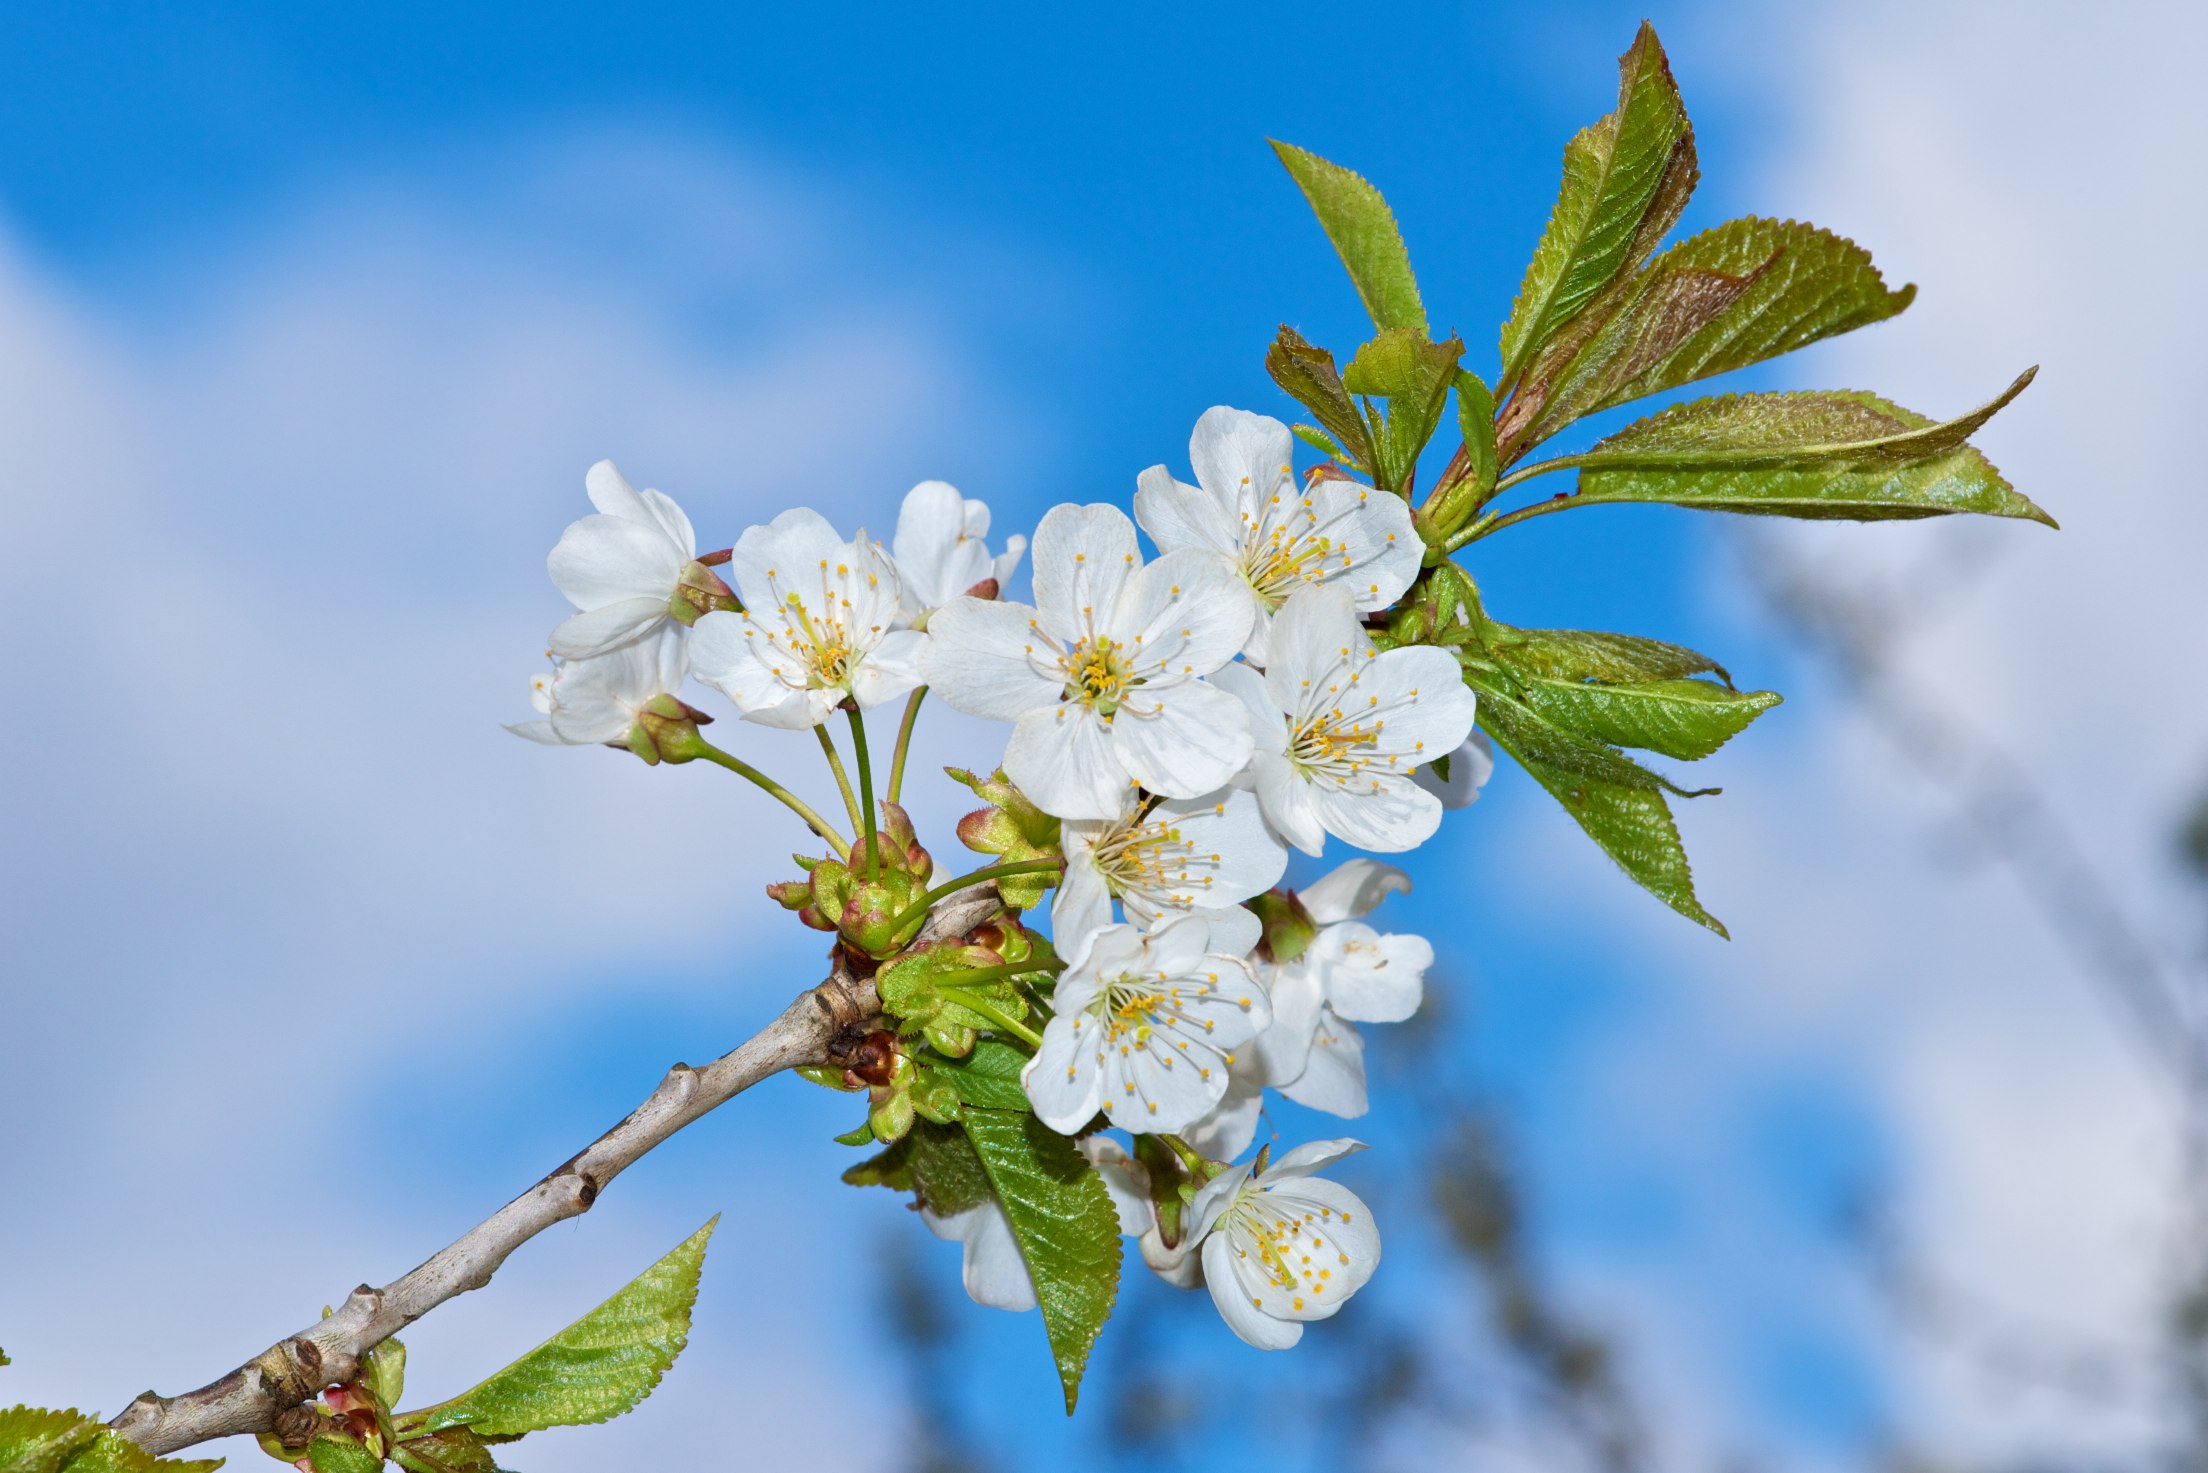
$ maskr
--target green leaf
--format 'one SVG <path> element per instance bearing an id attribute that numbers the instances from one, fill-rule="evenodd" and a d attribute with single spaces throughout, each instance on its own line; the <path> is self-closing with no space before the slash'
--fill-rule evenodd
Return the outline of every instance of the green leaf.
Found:
<path id="1" fill-rule="evenodd" d="M 74 1410 L 51 1410 L 18 1406 L 0 1411 L 0 1473 L 209 1473 L 223 1465 L 223 1459 L 185 1460 L 159 1458 L 109 1429 L 96 1418 Z"/>
<path id="2" fill-rule="evenodd" d="M 1576 136 L 1566 148 L 1560 194 L 1500 338 L 1504 385 L 1512 384 L 1551 337 L 1619 275 L 1637 265 L 1678 218 L 1698 176 L 1692 129 L 1654 29 L 1645 23 L 1620 61 L 1620 89 L 1617 109 Z"/>
<path id="3" fill-rule="evenodd" d="M 946 767 L 946 774 L 970 789 L 989 806 L 965 815 L 956 826 L 959 839 L 970 849 L 995 856 L 1008 863 L 1058 857 L 1060 839 L 1060 820 L 1043 812 L 1013 785 L 1001 768 L 984 778 L 966 770 Z M 1055 878 L 1047 873 L 1000 878 L 995 885 L 1005 905 L 1018 911 L 1037 907 Z"/>
<path id="4" fill-rule="evenodd" d="M 1777 356 L 1812 342 L 1894 316 L 1914 299 L 1914 287 L 1889 291 L 1867 252 L 1852 242 L 1811 225 L 1749 218 L 1729 222 L 1673 246 L 1616 289 L 1542 353 L 1504 414 L 1500 429 L 1506 463 L 1573 420 L 1621 403 Z"/>
<path id="5" fill-rule="evenodd" d="M 308 1449 L 308 1460 L 314 1473 L 377 1473 L 384 1465 L 384 1460 L 357 1442 L 347 1438 L 324 1434 L 315 1436 Z"/>
<path id="6" fill-rule="evenodd" d="M 965 1105 L 986 1109 L 1016 1111 L 1031 1109 L 1020 1077 L 1029 1055 L 999 1040 L 984 1039 L 963 1059 L 948 1060 L 932 1066 L 951 1079 Z"/>
<path id="7" fill-rule="evenodd" d="M 1307 342 L 1290 327 L 1282 325 L 1264 360 L 1267 372 L 1283 390 L 1309 409 L 1340 447 L 1335 457 L 1360 470 L 1368 470 L 1375 460 L 1370 428 L 1343 383 L 1330 352 Z"/>
<path id="8" fill-rule="evenodd" d="M 996 1026 L 991 1018 L 943 995 L 949 987 L 990 1005 L 1014 1020 L 1024 1019 L 1030 1006 L 1010 975 L 978 981 L 965 980 L 972 972 L 1006 963 L 1026 962 L 1028 955 L 1007 956 L 994 949 L 957 938 L 950 938 L 912 949 L 876 973 L 876 988 L 884 1010 L 896 1019 L 899 1033 L 905 1036 L 921 1034 L 944 1055 L 961 1056 L 973 1048 L 979 1031 Z M 1025 932 L 1010 926 L 1004 928 L 1007 939 L 1025 945 Z"/>
<path id="9" fill-rule="evenodd" d="M 1392 213 L 1378 190 L 1360 176 L 1305 150 L 1274 140 L 1270 144 L 1300 188 L 1342 260 L 1376 329 L 1405 328 L 1426 336 L 1427 323 L 1406 250 Z"/>
<path id="10" fill-rule="evenodd" d="M 1627 684 L 1598 684 L 1528 678 L 1521 687 L 1528 706 L 1542 718 L 1569 731 L 1611 745 L 1648 750 L 1679 760 L 1697 760 L 1711 755 L 1765 711 L 1781 703 L 1781 696 L 1771 691 L 1739 692 L 1711 682 L 1686 679 Z"/>
<path id="11" fill-rule="evenodd" d="M 1557 679 L 1614 683 L 1679 679 L 1713 672 L 1730 688 L 1730 674 L 1712 658 L 1686 647 L 1644 637 L 1596 631 L 1521 629 L 1510 631 L 1510 662 L 1521 671 Z"/>
<path id="12" fill-rule="evenodd" d="M 1507 732 L 1519 752 L 1546 767 L 1615 786 L 1667 792 L 1686 797 L 1712 796 L 1718 789 L 1687 790 L 1612 748 L 1601 739 L 1560 726 L 1543 714 L 1534 704 L 1525 681 L 1507 673 L 1467 665 L 1463 677 L 1479 698 L 1478 723 L 1500 741 Z"/>
<path id="13" fill-rule="evenodd" d="M 1007 1214 L 1036 1291 L 1070 1416 L 1091 1348 L 1116 1299 L 1122 1252 L 1117 1216 L 1101 1178 L 1070 1139 L 1048 1129 L 1029 1112 L 968 1109 L 963 1125 Z"/>
<path id="14" fill-rule="evenodd" d="M 467 1427 L 452 1427 L 439 1432 L 400 1441 L 393 1450 L 391 1458 L 410 1473 L 503 1473 L 494 1454 L 481 1437 Z"/>
<path id="15" fill-rule="evenodd" d="M 1419 456 L 1440 420 L 1464 345 L 1458 338 L 1435 344 L 1420 329 L 1387 329 L 1359 349 L 1341 382 L 1350 392 L 1387 398 L 1386 412 L 1375 425 L 1372 470 L 1376 484 L 1391 491 L 1408 492 Z M 1367 422 L 1375 418 L 1368 408 Z"/>
<path id="16" fill-rule="evenodd" d="M 615 1295 L 531 1352 L 457 1398 L 428 1410 L 421 1426 L 431 1432 L 465 1424 L 484 1437 L 510 1437 L 554 1426 L 603 1422 L 633 1408 L 653 1390 L 686 1343 L 707 1242 L 718 1220 L 718 1215 Z"/>
<path id="17" fill-rule="evenodd" d="M 18 1406 L 0 1412 L 0 1469 L 10 1473 L 57 1473 L 77 1454 L 87 1449 L 97 1440 L 102 1424 L 75 1411 L 57 1411 Z"/>
<path id="18" fill-rule="evenodd" d="M 1660 503 L 1743 513 L 1819 519 L 1878 520 L 1970 513 L 2026 519 L 2055 526 L 2048 514 L 2013 489 L 1986 458 L 1962 439 L 2023 387 L 2028 374 L 1998 400 L 1944 425 L 1867 393 L 1835 392 L 1735 395 L 1677 405 L 1597 444 L 1579 478 L 1577 497 L 1582 501 Z"/>
<path id="19" fill-rule="evenodd" d="M 990 1180 L 964 1131 L 922 1120 L 892 1146 L 841 1174 L 844 1182 L 859 1186 L 880 1186 L 913 1193 L 919 1205 L 940 1216 L 951 1216 L 982 1204 L 993 1196 Z"/>
<path id="20" fill-rule="evenodd" d="M 1459 427 L 1470 468 L 1467 482 L 1477 490 L 1479 499 L 1483 500 L 1495 484 L 1498 468 L 1494 395 L 1485 382 L 1470 371 L 1459 369 L 1454 377 L 1458 399 Z"/>
<path id="21" fill-rule="evenodd" d="M 406 1348 L 398 1339 L 392 1337 L 372 1348 L 365 1357 L 360 1379 L 369 1391 L 376 1396 L 387 1410 L 397 1406 L 403 1393 L 406 1359 Z"/>
<path id="22" fill-rule="evenodd" d="M 1497 745 L 1521 764 L 1571 815 L 1584 831 L 1637 883 L 1678 912 L 1725 937 L 1725 927 L 1702 907 L 1694 892 L 1691 869 L 1664 794 L 1652 787 L 1612 781 L 1582 765 L 1555 760 L 1574 745 L 1561 733 L 1519 708 L 1481 698 L 1478 720 Z"/>

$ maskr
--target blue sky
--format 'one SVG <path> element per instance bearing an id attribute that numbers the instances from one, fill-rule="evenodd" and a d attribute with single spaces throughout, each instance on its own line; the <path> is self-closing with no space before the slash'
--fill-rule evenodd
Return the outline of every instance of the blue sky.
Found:
<path id="1" fill-rule="evenodd" d="M 996 506 L 1000 526 L 1029 525 L 1047 504 L 1125 496 L 1140 467 L 1181 461 L 1195 414 L 1216 401 L 1285 412 L 1258 361 L 1276 323 L 1346 350 L 1364 324 L 1330 251 L 1263 143 L 1280 136 L 1362 169 L 1387 191 L 1417 262 L 1431 315 L 1491 363 L 1494 331 L 1552 198 L 1563 140 L 1606 108 L 1637 11 L 1422 6 L 1350 25 L 1318 7 L 1119 7 L 1112 12 L 98 5 L 0 18 L 11 86 L 0 92 L 1 365 L 18 537 L 0 549 L 0 609 L 35 631 L 4 658 L 12 680 L 108 718 L 11 733 L 1 1134 L 24 1189 L 0 1211 L 0 1338 L 23 1396 L 113 1407 L 151 1380 L 167 1388 L 210 1375 L 363 1276 L 389 1278 L 618 1114 L 673 1060 L 725 1047 L 801 980 L 809 941 L 758 931 L 762 813 L 710 775 L 523 748 L 496 729 L 557 612 L 541 553 L 579 508 L 583 466 L 609 453 L 729 539 L 798 500 L 883 532 L 905 485 L 942 476 Z M 1830 1224 L 1865 1189 L 1899 1192 L 1931 1254 L 1985 1272 L 2034 1308 L 2137 1334 L 2142 1275 L 2082 1273 L 2049 1290 L 2048 1264 L 2138 1258 L 2160 1155 L 2122 1055 L 1997 876 L 1956 868 L 1923 837 L 1943 816 L 1737 587 L 1737 545 L 1685 517 L 1619 512 L 1543 519 L 1475 567 L 1493 608 L 1523 623 L 1619 628 L 1690 642 L 1791 697 L 1742 744 L 1709 765 L 1730 791 L 1686 820 L 1706 901 L 1734 927 L 1730 949 L 1639 896 L 1514 771 L 1426 857 L 1394 924 L 1438 937 L 1467 1035 L 1464 1086 L 1505 1102 L 1533 1191 L 1537 1241 L 1561 1292 L 1598 1322 L 1618 1325 L 1679 1467 L 1743 1449 L 1839 1467 L 1902 1431 L 1965 1450 L 2001 1444 L 1969 1380 L 1894 1329 Z M 2136 753 L 2125 772 L 2050 711 L 2049 665 L 2107 659 L 2095 634 L 2155 614 L 2131 551 L 2187 541 L 2161 486 L 2176 448 L 2147 434 L 2109 478 L 2085 467 L 2104 406 L 2076 365 L 2175 362 L 2198 296 L 2075 312 L 2062 284 L 2144 222 L 2177 233 L 2197 186 L 2142 207 L 2111 162 L 2149 107 L 2111 79 L 2167 19 L 2145 9 L 2081 35 L 2050 14 L 1981 44 L 1963 6 L 1897 26 L 1682 6 L 1657 17 L 1697 123 L 1705 181 L 1689 228 L 1750 211 L 1804 215 L 1865 238 L 1926 300 L 1903 321 L 1763 381 L 1886 385 L 1926 411 L 1954 411 L 2045 358 L 1996 450 L 2070 526 L 2065 561 L 1994 538 L 1996 570 L 1963 614 L 1925 636 L 1923 667 L 2039 770 L 2066 774 L 2092 844 L 2144 897 L 2156 807 L 2197 763 L 2199 703 L 2164 711 L 2144 689 L 2198 651 L 2147 641 L 2126 656 Z M 601 1466 L 613 1448 L 682 1449 L 728 1397 L 759 1410 L 821 1407 L 821 1367 L 879 1366 L 880 1351 L 797 1289 L 902 1227 L 887 1200 L 835 1185 L 846 1106 L 792 1082 L 699 1127 L 479 1294 L 423 1327 L 416 1357 L 457 1377 L 497 1362 L 729 1207 L 688 1382 L 679 1374 L 644 1414 L 552 1445 L 533 1468 Z M 971 1311 L 978 1363 L 1007 1368 L 1015 1406 L 1050 1406 L 1034 1323 Z M 144 1362 L 114 1366 L 62 1286 L 104 1285 L 118 1304 L 154 1301 Z M 1815 528 L 1803 546 L 1870 577 L 1889 570 L 1915 529 Z M 719 865 L 659 875 L 637 860 L 702 811 L 730 837 Z M 2050 115 L 1987 130 L 2060 77 L 2101 107 L 2085 126 Z M 988 1424 L 1079 1462 L 1085 1430 L 1012 1412 Z M 2038 193 L 2031 160 L 2049 158 L 2093 206 L 2066 210 Z M 1384 1302 L 1415 1308 L 1426 1258 L 1413 1243 Z M 96 1111 L 59 1107 L 94 1067 L 115 1081 Z M 1222 1342 L 1220 1364 L 1260 1389 L 1273 1364 Z M 936 761 L 973 760 L 971 728 L 946 726 Z M 2031 1139 L 2054 1186 L 2001 1167 Z M 2064 620 L 2035 591 L 2061 582 L 2089 615 Z M 284 1252 L 240 1253 L 274 1219 Z"/>

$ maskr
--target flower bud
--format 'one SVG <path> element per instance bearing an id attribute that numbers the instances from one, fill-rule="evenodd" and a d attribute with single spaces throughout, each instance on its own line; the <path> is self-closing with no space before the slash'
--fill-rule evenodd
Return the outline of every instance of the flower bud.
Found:
<path id="1" fill-rule="evenodd" d="M 900 870 L 884 868 L 876 880 L 862 880 L 855 873 L 835 927 L 853 948 L 876 959 L 888 958 L 899 950 L 899 931 L 910 928 L 901 922 L 904 914 L 924 893 L 924 882 Z"/>
<path id="2" fill-rule="evenodd" d="M 803 856 L 793 856 L 807 871 L 806 879 L 772 883 L 765 887 L 769 897 L 798 914 L 801 923 L 813 929 L 836 932 L 852 888 L 852 877 L 847 867 L 835 859 L 809 859 Z"/>
<path id="3" fill-rule="evenodd" d="M 629 737 L 630 749 L 652 765 L 662 761 L 678 764 L 693 760 L 699 753 L 702 742 L 696 728 L 713 720 L 710 714 L 698 710 L 670 694 L 662 694 L 655 697 L 641 709 Z"/>
<path id="4" fill-rule="evenodd" d="M 899 1140 L 911 1129 L 915 1115 L 914 1103 L 909 1090 L 888 1091 L 869 1111 L 868 1122 L 876 1138 L 886 1144 Z"/>
<path id="5" fill-rule="evenodd" d="M 668 604 L 668 615 L 681 624 L 692 625 L 706 613 L 717 611 L 740 612 L 741 604 L 727 584 L 700 559 L 688 563 L 681 571 Z"/>

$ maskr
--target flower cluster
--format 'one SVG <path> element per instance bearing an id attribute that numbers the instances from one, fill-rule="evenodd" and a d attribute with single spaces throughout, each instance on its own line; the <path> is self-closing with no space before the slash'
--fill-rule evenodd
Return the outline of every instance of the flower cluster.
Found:
<path id="1" fill-rule="evenodd" d="M 1111 504 L 1055 506 L 1034 530 L 1031 603 L 1004 596 L 1026 542 L 988 548 L 988 509 L 935 481 L 906 496 L 890 549 L 801 508 L 744 531 L 725 552 L 702 554 L 682 509 L 601 462 L 585 481 L 597 513 L 570 526 L 549 560 L 554 582 L 576 607 L 548 641 L 555 668 L 533 684 L 541 719 L 513 729 L 547 744 L 612 743 L 654 762 L 708 759 L 756 782 L 804 818 L 831 850 L 770 892 L 875 979 L 883 1015 L 866 1057 L 822 1081 L 870 1091 L 868 1139 L 893 1143 L 1003 1104 L 960 1094 L 979 1039 L 1016 1050 L 1017 1087 L 1042 1126 L 1076 1141 L 1148 1265 L 1179 1284 L 1205 1283 L 1233 1332 L 1264 1349 L 1295 1344 L 1306 1321 L 1330 1316 L 1374 1271 L 1380 1241 L 1362 1201 L 1315 1173 L 1361 1146 L 1331 1140 L 1228 1167 L 1255 1142 L 1268 1089 L 1305 1107 L 1352 1119 L 1368 1107 L 1360 1024 L 1400 1021 L 1417 1010 L 1434 952 L 1422 938 L 1378 932 L 1364 918 L 1409 878 L 1378 860 L 1353 857 L 1299 892 L 1281 887 L 1292 849 L 1318 856 L 1330 837 L 1364 851 L 1400 854 L 1433 836 L 1444 808 L 1470 802 L 1491 767 L 1454 654 L 1430 645 L 1380 646 L 1368 624 L 1412 589 L 1424 552 L 1403 497 L 1327 473 L 1298 479 L 1287 427 L 1265 416 L 1219 407 L 1201 416 L 1191 442 L 1192 486 L 1158 465 L 1140 474 L 1132 518 Z M 961 839 L 1001 861 L 939 886 L 900 803 L 906 746 L 925 694 L 962 712 L 1011 725 L 1000 761 L 959 776 L 990 805 L 960 825 Z M 693 677 L 756 724 L 807 729 L 849 715 L 860 783 L 854 793 L 831 734 L 820 734 L 853 828 L 849 838 L 791 792 L 697 732 L 711 717 L 681 697 Z M 1017 1309 L 1038 1303 L 1026 1247 L 994 1194 L 954 1195 L 892 1161 L 864 1178 L 915 1189 L 930 1230 L 965 1243 L 967 1287 L 980 1302 Z M 1002 918 L 969 935 L 921 942 L 922 923 L 945 898 L 993 882 Z M 884 800 L 876 802 L 863 712 L 908 698 Z M 1018 920 L 1049 895 L 1047 942 Z"/>

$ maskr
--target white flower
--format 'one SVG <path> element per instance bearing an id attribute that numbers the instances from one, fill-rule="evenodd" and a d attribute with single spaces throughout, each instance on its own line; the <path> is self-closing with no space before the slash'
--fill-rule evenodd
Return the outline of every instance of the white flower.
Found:
<path id="1" fill-rule="evenodd" d="M 1167 800 L 1150 804 L 1130 788 L 1119 816 L 1107 821 L 1071 820 L 1061 826 L 1066 871 L 1051 903 L 1052 933 L 1061 955 L 1074 961 L 1087 937 L 1112 922 L 1111 901 L 1117 896 L 1130 920 L 1147 927 L 1170 915 L 1233 906 L 1272 887 L 1286 870 L 1286 849 L 1264 823 L 1254 796 L 1244 790 L 1226 790 L 1195 799 Z"/>
<path id="2" fill-rule="evenodd" d="M 1242 698 L 1251 712 L 1256 748 L 1252 763 L 1257 794 L 1266 818 L 1287 841 L 1307 853 L 1318 854 L 1328 833 L 1366 850 L 1391 852 L 1411 849 L 1432 835 L 1439 824 L 1442 802 L 1414 781 L 1415 770 L 1462 745 L 1472 728 L 1476 703 L 1447 649 L 1410 645 L 1378 654 L 1342 591 L 1319 587 L 1292 596 L 1274 622 L 1271 662 L 1261 676 L 1244 666 L 1221 671 L 1217 682 Z"/>
<path id="3" fill-rule="evenodd" d="M 1021 1313 L 1038 1307 L 1034 1285 L 1003 1206 L 993 1197 L 975 1207 L 945 1217 L 922 1208 L 920 1215 L 927 1228 L 939 1238 L 963 1243 L 963 1286 L 978 1304 Z"/>
<path id="4" fill-rule="evenodd" d="M 928 685 L 959 711 L 1016 723 L 1002 764 L 1012 781 L 1042 809 L 1061 818 L 1107 820 L 1120 813 L 1131 785 L 1169 797 L 1193 798 L 1227 785 L 1249 760 L 1250 740 L 1241 704 L 1203 681 L 1238 651 L 1256 614 L 1254 597 L 1220 560 L 1194 551 L 1170 553 L 1145 566 L 1138 555 L 1134 525 L 1114 507 L 1060 505 L 1045 515 L 1035 535 L 1035 606 L 956 598 L 932 615 L 923 663 Z"/>
<path id="5" fill-rule="evenodd" d="M 668 606 L 696 552 L 695 534 L 687 517 L 674 501 L 657 490 L 636 491 L 609 460 L 600 460 L 586 473 L 586 490 L 598 513 L 570 524 L 547 559 L 554 585 L 580 610 L 552 631 L 549 652 L 563 659 L 588 658 L 674 624 Z"/>
<path id="6" fill-rule="evenodd" d="M 1122 924 L 1097 932 L 1085 955 L 1060 976 L 1051 1002 L 1056 1011 L 1021 1078 L 1038 1117 L 1053 1130 L 1072 1135 L 1103 1110 L 1113 1123 L 1144 1132 L 1175 1132 L 1206 1114 L 1224 1093 L 1235 1051 L 1271 1021 L 1268 1000 L 1245 958 L 1261 931 L 1254 915 L 1240 909 L 1176 917 L 1147 934 Z"/>
<path id="7" fill-rule="evenodd" d="M 914 486 L 902 503 L 891 548 L 902 585 L 902 613 L 907 624 L 919 621 L 933 610 L 993 579 L 1000 594 L 1026 547 L 1026 539 L 1016 535 L 1007 539 L 1004 551 L 992 559 L 985 542 L 991 514 L 980 500 L 962 498 L 956 489 L 941 481 L 927 481 Z"/>
<path id="8" fill-rule="evenodd" d="M 1431 943 L 1416 935 L 1380 933 L 1360 920 L 1390 894 L 1411 889 L 1410 877 L 1393 866 L 1362 858 L 1348 861 L 1297 895 L 1319 930 L 1293 961 L 1255 965 L 1272 1003 L 1272 1022 L 1239 1056 L 1228 1089 L 1213 1112 L 1183 1134 L 1193 1147 L 1216 1158 L 1230 1158 L 1247 1148 L 1254 1137 L 1265 1086 L 1308 1108 L 1347 1118 L 1361 1117 L 1369 1107 L 1363 1039 L 1351 1022 L 1399 1022 L 1413 1015 L 1423 1001 L 1423 978 L 1435 960 Z"/>
<path id="9" fill-rule="evenodd" d="M 1315 1177 L 1315 1171 L 1365 1147 L 1352 1140 L 1333 1140 L 1298 1146 L 1252 1178 L 1249 1167 L 1223 1173 L 1200 1188 L 1191 1212 L 1199 1231 L 1204 1278 L 1217 1308 L 1236 1335 L 1259 1349 L 1284 1349 L 1299 1342 L 1305 1322 L 1330 1317 L 1373 1275 L 1381 1255 L 1381 1242 L 1368 1207 L 1346 1187 Z"/>
<path id="10" fill-rule="evenodd" d="M 1403 498 L 1346 480 L 1330 480 L 1300 489 L 1291 466 L 1292 436 L 1285 424 L 1265 416 L 1219 405 L 1202 414 L 1191 437 L 1190 458 L 1199 486 L 1182 484 L 1161 464 L 1141 473 L 1134 504 L 1136 517 L 1161 550 L 1198 549 L 1225 559 L 1261 602 L 1262 614 L 1254 623 L 1243 651 L 1258 665 L 1267 663 L 1272 615 L 1298 589 L 1321 584 L 1346 589 L 1360 613 L 1389 608 L 1412 585 L 1425 551 Z"/>
<path id="11" fill-rule="evenodd" d="M 680 629 L 672 625 L 592 658 L 562 661 L 551 676 L 532 680 L 532 701 L 547 719 L 508 726 L 518 735 L 547 744 L 588 744 L 625 740 L 645 704 L 662 695 L 676 695 L 684 680 L 688 650 Z"/>
<path id="12" fill-rule="evenodd" d="M 819 513 L 801 508 L 784 512 L 768 525 L 749 527 L 733 548 L 730 564 L 743 612 L 710 612 L 696 621 L 694 661 L 697 678 L 725 693 L 748 719 L 770 726 L 801 729 L 821 724 L 847 696 L 865 708 L 904 694 L 920 681 L 917 656 L 925 635 L 895 628 L 901 600 L 898 573 L 885 554 L 863 535 L 845 542 Z"/>
<path id="13" fill-rule="evenodd" d="M 1474 730 L 1464 743 L 1446 759 L 1449 765 L 1448 775 L 1444 779 L 1432 764 L 1420 768 L 1415 775 L 1419 785 L 1439 798 L 1445 810 L 1467 807 L 1477 800 L 1479 791 L 1491 777 L 1495 766 L 1492 746 L 1485 732 Z"/>

